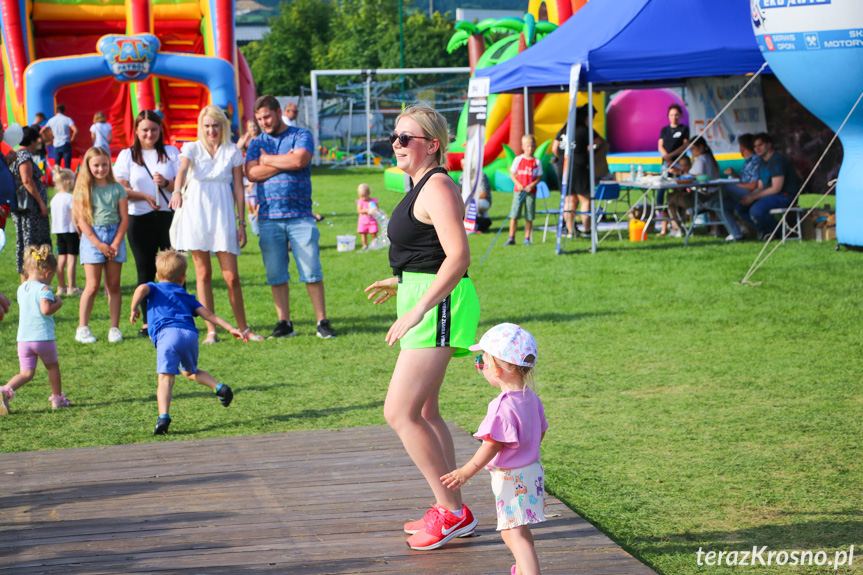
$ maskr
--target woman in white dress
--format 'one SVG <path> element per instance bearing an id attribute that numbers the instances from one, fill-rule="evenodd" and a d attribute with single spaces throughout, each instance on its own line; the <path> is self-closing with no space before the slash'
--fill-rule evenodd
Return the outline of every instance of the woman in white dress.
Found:
<path id="1" fill-rule="evenodd" d="M 183 208 L 175 227 L 174 249 L 191 252 L 196 272 L 197 296 L 205 307 L 214 310 L 210 253 L 216 253 L 224 280 L 227 285 L 230 302 L 238 328 L 251 340 L 260 342 L 264 338 L 253 333 L 247 325 L 238 269 L 237 257 L 246 243 L 244 194 L 243 187 L 243 155 L 230 140 L 230 129 L 227 118 L 221 109 L 212 105 L 204 107 L 198 117 L 198 140 L 184 144 L 180 154 L 180 165 L 171 202 L 172 209 Z M 217 341 L 216 325 L 207 321 L 208 334 L 203 344 L 211 344 Z M 180 192 L 187 177 L 188 183 L 185 192 Z"/>

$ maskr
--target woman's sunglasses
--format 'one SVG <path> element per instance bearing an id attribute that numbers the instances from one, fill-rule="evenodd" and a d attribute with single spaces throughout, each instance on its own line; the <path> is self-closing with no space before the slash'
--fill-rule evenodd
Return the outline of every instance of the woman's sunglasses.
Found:
<path id="1" fill-rule="evenodd" d="M 408 147 L 410 140 L 415 139 L 433 140 L 433 138 L 426 137 L 422 136 L 417 136 L 405 134 L 398 134 L 394 132 L 391 132 L 388 137 L 391 145 L 395 143 L 396 140 L 398 140 L 401 147 Z"/>

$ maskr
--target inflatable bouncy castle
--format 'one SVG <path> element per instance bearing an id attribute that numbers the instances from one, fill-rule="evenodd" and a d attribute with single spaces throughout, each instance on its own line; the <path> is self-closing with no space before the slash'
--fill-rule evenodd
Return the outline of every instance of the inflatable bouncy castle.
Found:
<path id="1" fill-rule="evenodd" d="M 80 157 L 91 144 L 89 129 L 95 113 L 102 111 L 113 128 L 114 152 L 131 144 L 134 118 L 141 109 L 155 109 L 161 103 L 166 140 L 174 143 L 196 139 L 198 111 L 209 102 L 225 110 L 236 133 L 244 117 L 253 117 L 254 85 L 248 65 L 237 48 L 234 36 L 234 0 L 0 0 L 0 32 L 2 36 L 3 97 L 0 101 L 0 119 L 4 123 L 32 124 L 38 111 L 51 118 L 58 103 L 66 105 L 66 112 L 76 123 L 80 136 L 74 143 L 73 157 Z"/>

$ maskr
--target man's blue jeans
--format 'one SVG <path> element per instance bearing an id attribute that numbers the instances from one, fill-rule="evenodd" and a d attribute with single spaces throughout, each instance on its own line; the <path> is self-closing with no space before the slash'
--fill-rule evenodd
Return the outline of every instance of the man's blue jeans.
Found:
<path id="1" fill-rule="evenodd" d="M 777 224 L 777 220 L 769 213 L 771 209 L 786 208 L 790 205 L 790 198 L 780 193 L 761 198 L 748 207 L 738 203 L 737 209 L 737 213 L 742 219 L 755 227 L 761 235 L 772 233 Z"/>
<path id="2" fill-rule="evenodd" d="M 61 161 L 65 162 L 64 167 L 71 170 L 72 154 L 72 142 L 68 142 L 60 147 L 54 147 L 54 153 L 55 165 L 59 167 L 61 165 Z"/>

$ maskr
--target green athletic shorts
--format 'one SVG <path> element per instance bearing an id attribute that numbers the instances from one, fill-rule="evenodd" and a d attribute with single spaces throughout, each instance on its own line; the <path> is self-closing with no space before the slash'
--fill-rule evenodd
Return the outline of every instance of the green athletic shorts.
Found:
<path id="1" fill-rule="evenodd" d="M 470 354 L 468 347 L 475 344 L 480 312 L 479 302 L 474 286 L 469 278 L 463 278 L 450 294 L 439 304 L 425 314 L 422 320 L 401 338 L 400 343 L 402 349 L 421 349 L 437 347 L 456 347 L 455 357 L 462 357 Z M 400 317 L 410 310 L 425 293 L 435 278 L 435 274 L 403 272 L 397 294 L 397 313 Z"/>
<path id="2" fill-rule="evenodd" d="M 524 200 L 521 202 L 518 202 L 522 192 L 513 192 L 513 200 L 509 217 L 516 220 L 521 218 L 522 212 L 522 206 L 524 207 L 525 219 L 527 221 L 532 221 L 535 219 L 536 209 L 536 194 L 525 193 Z"/>

